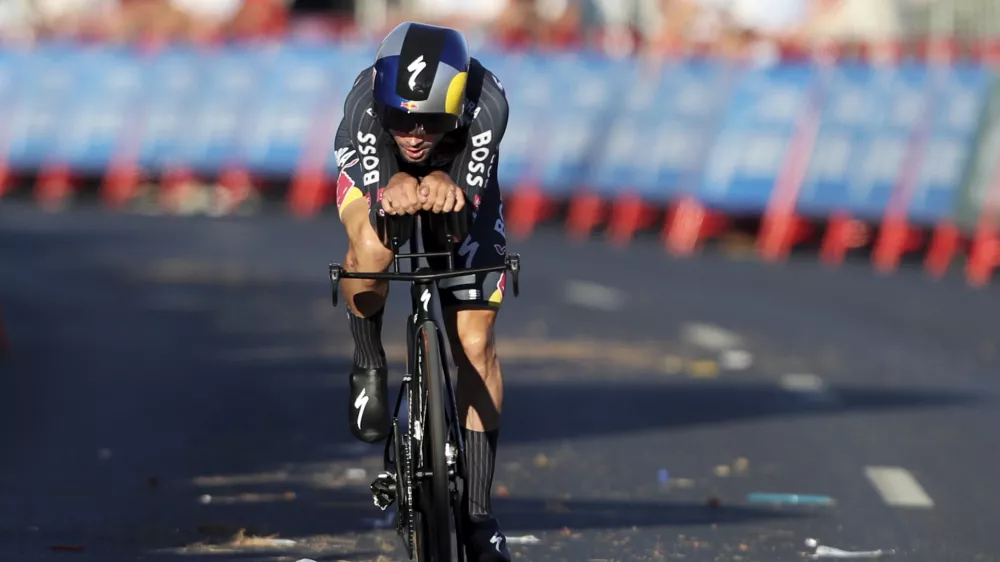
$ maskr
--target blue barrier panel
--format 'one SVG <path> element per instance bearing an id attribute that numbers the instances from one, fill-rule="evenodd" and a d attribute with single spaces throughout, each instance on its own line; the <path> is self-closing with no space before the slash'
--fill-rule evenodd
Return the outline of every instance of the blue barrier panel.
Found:
<path id="1" fill-rule="evenodd" d="M 337 83 L 344 80 L 329 47 L 285 46 L 276 50 L 261 52 L 261 71 L 259 92 L 253 101 L 249 133 L 244 140 L 245 162 L 249 170 L 259 173 L 278 174 L 295 169 L 307 148 L 306 144 L 313 136 L 315 127 L 332 105 L 343 105 L 343 98 L 336 95 Z M 326 127 L 336 128 L 336 123 Z"/>
<path id="2" fill-rule="evenodd" d="M 723 211 L 761 213 L 795 146 L 809 162 L 796 207 L 805 215 L 822 216 L 841 209 L 863 218 L 880 219 L 893 193 L 907 188 L 909 219 L 927 225 L 953 215 L 959 186 L 963 183 L 994 74 L 982 68 L 962 64 L 933 70 L 914 62 L 888 67 L 842 64 L 824 71 L 802 63 L 744 69 L 713 61 L 682 61 L 659 65 L 636 60 L 617 61 L 585 53 L 546 54 L 485 52 L 479 59 L 500 77 L 512 109 L 497 171 L 506 191 L 531 179 L 555 196 L 564 196 L 577 187 L 590 186 L 609 197 L 626 188 L 653 202 L 665 202 L 687 192 Z M 150 55 L 109 47 L 83 49 L 69 44 L 46 44 L 29 51 L 0 51 L 0 149 L 13 169 L 31 170 L 57 162 L 86 173 L 101 173 L 123 149 L 153 173 L 180 164 L 211 175 L 235 164 L 257 173 L 288 176 L 308 157 L 331 173 L 337 172 L 333 143 L 346 95 L 361 70 L 371 64 L 377 47 L 368 43 L 288 43 L 277 46 L 224 48 L 208 51 L 178 46 Z M 815 141 L 794 137 L 811 116 L 820 120 Z M 912 177 L 904 173 L 908 163 L 914 164 Z"/>
<path id="3" fill-rule="evenodd" d="M 632 87 L 622 94 L 622 103 L 616 119 L 608 131 L 604 148 L 596 157 L 593 173 L 595 186 L 609 196 L 624 187 L 636 190 L 646 199 L 653 202 L 670 200 L 679 189 L 692 188 L 695 177 L 704 164 L 704 158 L 718 128 L 722 111 L 729 99 L 731 85 L 740 72 L 721 63 L 693 61 L 670 64 L 656 71 L 637 64 L 631 81 L 624 81 Z"/>
<path id="4" fill-rule="evenodd" d="M 114 49 L 85 50 L 68 55 L 63 62 L 72 72 L 73 92 L 57 112 L 59 116 L 58 142 L 49 148 L 49 157 L 55 161 L 67 164 L 74 170 L 92 173 L 101 173 L 106 169 L 120 149 L 128 128 L 137 124 L 143 91 L 143 78 L 140 67 L 127 51 Z"/>
<path id="5" fill-rule="evenodd" d="M 921 117 L 927 105 L 926 70 L 922 65 L 907 64 L 896 67 L 876 68 L 858 65 L 841 65 L 827 83 L 821 126 L 798 203 L 798 208 L 804 215 L 825 216 L 834 210 L 845 210 L 861 218 L 873 220 L 881 218 L 893 191 L 897 186 L 908 153 L 917 135 Z"/>
<path id="6" fill-rule="evenodd" d="M 986 69 L 963 65 L 959 65 L 939 71 L 932 70 L 932 81 L 940 81 L 931 104 L 931 123 L 930 138 L 923 158 L 919 179 L 908 210 L 909 219 L 917 224 L 930 225 L 955 215 L 958 203 L 957 198 L 971 157 L 974 151 L 980 118 L 984 114 L 992 82 L 991 74 Z"/>
<path id="7" fill-rule="evenodd" d="M 189 141 L 193 109 L 199 97 L 202 69 L 195 62 L 199 55 L 186 48 L 172 48 L 154 56 L 140 60 L 144 73 L 144 103 L 142 119 L 138 125 L 143 128 L 138 158 L 141 165 L 152 171 L 160 171 L 167 167 L 184 163 L 183 145 Z"/>
<path id="8" fill-rule="evenodd" d="M 54 44 L 40 47 L 22 60 L 16 75 L 22 86 L 18 99 L 16 114 L 11 124 L 10 143 L 7 156 L 11 166 L 16 169 L 36 169 L 51 162 L 51 150 L 58 143 L 62 129 L 61 120 L 67 116 L 61 111 L 75 93 L 76 85 L 73 70 L 67 61 L 75 51 L 66 45 Z"/>
<path id="9" fill-rule="evenodd" d="M 216 51 L 195 60 L 199 75 L 198 92 L 194 100 L 194 105 L 186 116 L 187 126 L 183 132 L 184 141 L 180 147 L 180 158 L 192 169 L 206 172 L 217 171 L 231 165 L 244 162 L 243 143 L 252 122 L 251 107 L 262 86 L 259 57 L 254 51 L 230 49 Z"/>
<path id="10" fill-rule="evenodd" d="M 549 90 L 542 119 L 536 122 L 535 135 L 544 141 L 540 179 L 550 192 L 563 194 L 588 182 L 593 155 L 600 147 L 608 125 L 617 112 L 620 99 L 628 85 L 615 78 L 615 74 L 620 72 L 620 66 L 611 60 L 583 54 L 571 54 L 550 59 L 540 66 L 544 71 Z"/>
<path id="11" fill-rule="evenodd" d="M 739 213 L 759 213 L 765 209 L 773 187 L 784 165 L 794 131 L 809 106 L 816 76 L 815 68 L 804 65 L 784 65 L 750 71 L 741 79 L 726 111 L 724 125 L 708 157 L 696 196 L 708 205 L 722 210 Z"/>

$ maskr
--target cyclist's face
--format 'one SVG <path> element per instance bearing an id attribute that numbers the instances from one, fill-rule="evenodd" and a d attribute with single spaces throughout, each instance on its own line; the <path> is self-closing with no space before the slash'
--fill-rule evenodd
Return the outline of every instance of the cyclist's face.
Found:
<path id="1" fill-rule="evenodd" d="M 445 135 L 441 134 L 429 134 L 424 132 L 416 131 L 405 133 L 398 131 L 392 131 L 394 139 L 400 149 L 400 153 L 408 162 L 419 163 L 425 161 L 430 155 L 431 150 L 441 139 Z"/>

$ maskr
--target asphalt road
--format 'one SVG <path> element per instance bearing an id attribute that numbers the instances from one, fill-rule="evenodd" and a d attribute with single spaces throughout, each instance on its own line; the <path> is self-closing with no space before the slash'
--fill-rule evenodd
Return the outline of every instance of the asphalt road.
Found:
<path id="1" fill-rule="evenodd" d="M 777 267 L 719 253 L 688 260 L 669 259 L 652 240 L 619 252 L 601 243 L 569 244 L 559 232 L 543 232 L 529 241 L 510 245 L 523 256 L 522 297 L 508 300 L 499 327 L 508 394 L 494 502 L 509 535 L 535 544 L 511 545 L 518 560 L 794 561 L 813 551 L 804 541 L 850 550 L 894 549 L 896 560 L 936 562 L 998 560 L 1000 425 L 1000 303 L 995 290 L 972 291 L 955 278 L 935 284 L 913 270 L 879 278 L 863 263 L 828 271 L 805 257 Z M 224 219 L 126 216 L 81 209 L 51 215 L 7 202 L 0 206 L 0 305 L 12 347 L 0 364 L 0 560 L 398 560 L 400 546 L 366 493 L 382 450 L 353 442 L 346 427 L 346 361 L 351 348 L 342 310 L 329 307 L 326 264 L 341 257 L 346 242 L 335 221 L 297 222 L 278 214 Z M 396 291 L 387 314 L 386 346 L 398 366 L 406 291 Z M 774 505 L 750 501 L 757 492 L 822 495 L 832 504 Z"/>

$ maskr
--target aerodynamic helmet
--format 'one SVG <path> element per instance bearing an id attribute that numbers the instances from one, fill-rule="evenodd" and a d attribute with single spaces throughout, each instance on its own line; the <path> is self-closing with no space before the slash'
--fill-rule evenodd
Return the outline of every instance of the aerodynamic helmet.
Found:
<path id="1" fill-rule="evenodd" d="M 373 91 L 375 109 L 382 125 L 387 129 L 403 132 L 423 131 L 429 134 L 445 133 L 461 126 L 466 100 L 466 89 L 470 60 L 467 41 L 461 33 L 453 29 L 413 22 L 404 22 L 391 31 L 382 42 L 376 54 Z"/>

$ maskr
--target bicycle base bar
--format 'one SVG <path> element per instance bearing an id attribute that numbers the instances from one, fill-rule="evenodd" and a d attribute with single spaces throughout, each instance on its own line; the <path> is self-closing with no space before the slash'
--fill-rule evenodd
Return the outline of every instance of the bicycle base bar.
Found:
<path id="1" fill-rule="evenodd" d="M 513 293 L 516 298 L 519 294 L 520 255 L 516 254 L 510 254 L 506 257 L 504 265 L 491 267 L 459 270 L 434 271 L 426 268 L 421 268 L 413 272 L 376 272 L 370 273 L 352 272 L 345 270 L 339 263 L 332 263 L 329 267 L 329 275 L 332 286 L 332 303 L 335 308 L 338 304 L 339 283 L 341 279 L 363 279 L 389 281 L 429 282 L 478 274 L 500 271 L 510 271 Z M 405 254 L 404 258 L 428 257 L 437 257 L 438 254 Z"/>

